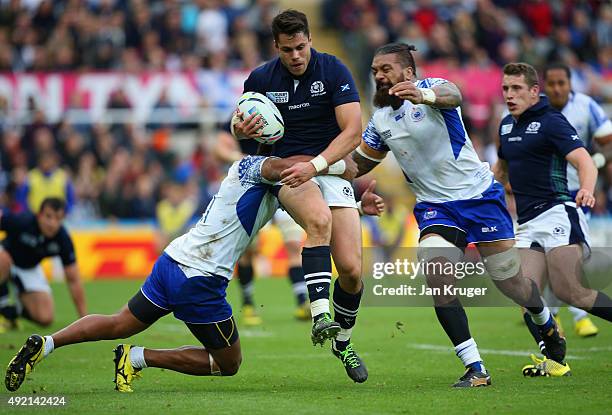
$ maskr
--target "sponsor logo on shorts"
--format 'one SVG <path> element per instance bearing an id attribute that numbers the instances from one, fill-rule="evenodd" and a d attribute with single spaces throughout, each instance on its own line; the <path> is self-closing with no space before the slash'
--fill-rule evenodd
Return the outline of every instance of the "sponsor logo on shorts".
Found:
<path id="1" fill-rule="evenodd" d="M 496 232 L 498 231 L 497 226 L 493 226 L 489 227 L 482 227 L 481 229 L 482 233 L 489 233 Z"/>
<path id="2" fill-rule="evenodd" d="M 265 93 L 267 94 L 266 95 L 272 102 L 277 103 L 288 103 L 289 99 L 289 93 L 285 91 L 281 92 L 269 91 Z"/>
<path id="3" fill-rule="evenodd" d="M 429 209 L 429 210 L 426 211 L 423 216 L 424 220 L 427 220 L 435 218 L 437 216 L 437 212 L 438 211 Z"/>
<path id="4" fill-rule="evenodd" d="M 344 186 L 342 190 L 344 196 L 345 196 L 348 198 L 353 198 L 353 190 L 352 188 L 348 186 Z"/>
<path id="5" fill-rule="evenodd" d="M 553 230 L 553 235 L 556 236 L 562 236 L 566 235 L 566 231 L 563 227 L 559 226 L 556 226 Z"/>

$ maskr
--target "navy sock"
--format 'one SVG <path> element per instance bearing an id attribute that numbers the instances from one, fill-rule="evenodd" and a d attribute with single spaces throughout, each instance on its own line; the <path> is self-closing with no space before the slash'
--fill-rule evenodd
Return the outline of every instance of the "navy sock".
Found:
<path id="1" fill-rule="evenodd" d="M 446 305 L 434 307 L 438 319 L 443 328 L 450 339 L 454 346 L 456 346 L 466 341 L 472 337 L 469 330 L 469 327 L 466 313 L 459 300 L 457 298 Z"/>
<path id="2" fill-rule="evenodd" d="M 538 288 L 534 281 L 531 281 L 532 289 L 531 296 L 527 303 L 528 304 L 523 305 L 528 311 L 534 314 L 539 314 L 543 311 L 544 305 Z"/>
<path id="3" fill-rule="evenodd" d="M 599 291 L 595 300 L 594 304 L 592 308 L 589 312 L 594 315 L 608 321 L 612 321 L 612 300 L 604 292 Z"/>
<path id="4" fill-rule="evenodd" d="M 523 315 L 525 322 L 530 333 L 537 344 L 542 354 L 546 355 L 546 349 L 540 332 L 540 328 L 534 323 L 529 313 L 526 311 Z"/>
<path id="5" fill-rule="evenodd" d="M 336 279 L 334 285 L 333 298 L 334 320 L 340 324 L 341 328 L 348 329 L 354 327 L 356 320 L 363 291 L 363 287 L 358 293 L 352 294 L 345 292 L 341 287 L 338 279 Z"/>
<path id="6" fill-rule="evenodd" d="M 254 303 L 253 297 L 254 285 L 253 286 L 254 272 L 253 268 L 250 264 L 245 266 L 238 264 L 238 278 L 240 283 L 243 300 L 243 305 L 253 305 Z"/>
<path id="7" fill-rule="evenodd" d="M 329 312 L 329 294 L 331 282 L 331 254 L 329 245 L 324 246 L 308 247 L 303 248 L 302 253 L 302 263 L 305 283 L 307 287 L 314 321 L 322 315 Z"/>
<path id="8" fill-rule="evenodd" d="M 294 267 L 289 267 L 289 277 L 292 284 L 293 291 L 298 305 L 301 305 L 305 303 L 307 299 L 307 293 L 308 293 L 304 279 L 304 272 L 301 266 Z"/>

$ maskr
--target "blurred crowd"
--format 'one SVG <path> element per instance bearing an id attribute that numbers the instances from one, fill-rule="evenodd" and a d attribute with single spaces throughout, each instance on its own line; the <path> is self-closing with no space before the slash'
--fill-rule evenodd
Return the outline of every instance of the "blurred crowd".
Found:
<path id="1" fill-rule="evenodd" d="M 168 70 L 197 70 L 202 68 L 253 67 L 272 56 L 273 50 L 269 27 L 271 20 L 278 11 L 275 0 L 201 0 L 191 1 L 169 0 L 1 0 L 0 5 L 0 71 L 51 71 L 121 70 L 130 72 Z"/>
<path id="2" fill-rule="evenodd" d="M 280 9 L 276 0 L 56 0 L 0 0 L 0 73 L 36 71 L 77 72 L 114 70 L 137 74 L 152 71 L 249 70 L 275 55 L 269 24 Z M 219 185 L 224 167 L 210 151 L 210 139 L 199 138 L 197 148 L 186 157 L 173 152 L 169 143 L 178 131 L 171 125 L 91 124 L 49 123 L 33 100 L 31 104 L 32 120 L 18 128 L 4 121 L 8 103 L 0 95 L 0 206 L 13 211 L 34 210 L 42 192 L 56 191 L 68 199 L 71 219 L 157 219 L 170 236 L 180 231 L 180 223 L 199 214 Z M 374 48 L 389 41 L 401 40 L 417 46 L 418 66 L 439 64 L 446 68 L 497 68 L 507 61 L 524 60 L 538 66 L 556 59 L 571 64 L 574 87 L 602 101 L 612 101 L 612 8 L 607 2 L 582 0 L 550 1 L 526 0 L 325 0 L 321 2 L 324 24 L 339 31 L 359 83 L 369 85 L 369 65 Z M 463 83 L 467 106 L 466 124 L 483 160 L 494 157 L 496 123 L 501 110 L 497 100 L 487 112 L 473 110 L 475 100 Z M 612 163 L 603 169 L 595 214 L 612 213 Z M 130 104 L 119 91 L 111 97 L 109 108 L 130 108 Z M 399 206 L 388 228 L 392 229 L 405 213 Z M 382 233 L 381 238 L 397 242 L 402 235 Z"/>
<path id="3" fill-rule="evenodd" d="M 506 63 L 514 61 L 528 62 L 540 70 L 549 62 L 564 62 L 571 68 L 573 90 L 587 94 L 612 109 L 612 4 L 608 1 L 590 0 L 324 0 L 322 14 L 326 27 L 338 29 L 355 71 L 355 76 L 366 90 L 374 87 L 369 73 L 371 60 L 376 48 L 388 42 L 400 41 L 417 46 L 415 57 L 419 77 L 445 74 L 461 88 L 464 99 L 463 118 L 471 138 L 481 158 L 492 163 L 496 160 L 497 129 L 504 106 L 501 101 L 500 68 Z M 612 213 L 612 162 L 600 172 L 597 195 L 599 202 L 595 210 L 596 216 Z"/>

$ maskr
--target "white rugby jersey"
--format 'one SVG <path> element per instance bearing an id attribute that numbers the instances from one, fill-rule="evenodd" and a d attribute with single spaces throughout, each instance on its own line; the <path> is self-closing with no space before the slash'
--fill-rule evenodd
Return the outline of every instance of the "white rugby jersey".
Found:
<path id="1" fill-rule="evenodd" d="M 383 151 L 392 151 L 403 171 L 409 185 L 415 194 L 418 202 L 427 202 L 438 203 L 476 198 L 491 186 L 494 177 L 488 164 L 479 159 L 468 136 L 461 118 L 460 108 L 450 109 L 438 109 L 425 104 L 415 105 L 406 100 L 398 110 L 388 107 L 380 108 L 373 114 L 363 135 L 363 141 L 374 150 Z M 414 83 L 420 88 L 428 88 L 449 82 L 439 78 L 427 78 Z"/>
<path id="2" fill-rule="evenodd" d="M 194 269 L 196 273 L 189 275 L 194 270 L 186 270 L 186 276 L 203 275 L 214 275 L 231 279 L 237 261 L 257 233 L 272 217 L 278 206 L 277 199 L 268 191 L 269 186 L 262 183 L 261 167 L 266 157 L 258 156 L 247 156 L 241 160 L 233 163 L 219 190 L 196 225 L 185 234 L 173 240 L 164 252 L 181 264 Z"/>
<path id="3" fill-rule="evenodd" d="M 580 93 L 571 92 L 568 101 L 561 112 L 575 129 L 587 149 L 592 150 L 592 138 L 600 131 L 607 130 L 612 132 L 612 126 L 610 121 L 602 108 L 597 102 L 587 95 Z M 580 187 L 577 170 L 568 162 L 567 172 L 568 188 L 570 192 L 578 191 Z"/>

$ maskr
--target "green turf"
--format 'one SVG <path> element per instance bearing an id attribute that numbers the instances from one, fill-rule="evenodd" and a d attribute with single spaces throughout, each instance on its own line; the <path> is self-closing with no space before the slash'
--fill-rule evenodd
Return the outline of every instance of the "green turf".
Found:
<path id="1" fill-rule="evenodd" d="M 59 349 L 37 367 L 14 396 L 63 395 L 69 400 L 65 409 L 21 408 L 23 412 L 126 414 L 190 413 L 207 414 L 279 413 L 286 414 L 332 413 L 341 414 L 425 413 L 448 414 L 532 413 L 576 413 L 587 414 L 610 413 L 612 382 L 612 332 L 605 321 L 594 319 L 602 331 L 596 338 L 580 339 L 568 332 L 570 362 L 574 376 L 567 378 L 524 379 L 521 374 L 521 366 L 528 362 L 527 351 L 533 346 L 517 308 L 472 308 L 468 310 L 472 332 L 482 350 L 486 365 L 493 377 L 493 387 L 468 390 L 452 390 L 450 385 L 463 371 L 431 309 L 368 307 L 362 308 L 353 338 L 369 369 L 370 379 L 364 384 L 355 384 L 349 380 L 340 364 L 326 348 L 314 348 L 310 343 L 309 334 L 310 324 L 292 321 L 293 301 L 289 283 L 284 280 L 262 280 L 257 282 L 256 295 L 265 324 L 257 329 L 242 329 L 243 366 L 234 378 L 193 377 L 158 369 L 147 369 L 131 395 L 114 392 L 112 350 L 117 341 L 82 344 Z M 0 359 L 5 365 L 31 332 L 47 334 L 72 321 L 76 315 L 64 285 L 53 285 L 56 302 L 56 322 L 52 328 L 42 330 L 24 322 L 20 331 L 0 335 Z M 122 306 L 138 288 L 139 282 L 95 282 L 86 285 L 90 312 L 110 313 Z M 130 342 L 156 348 L 169 348 L 196 343 L 185 327 L 171 317 L 166 317 L 146 332 L 132 338 Z M 9 393 L 1 393 L 0 412 L 5 413 Z M 237 304 L 236 284 L 230 284 L 230 298 Z M 562 311 L 566 327 L 571 329 L 569 315 Z M 505 355 L 501 352 L 524 352 L 523 356 Z"/>

